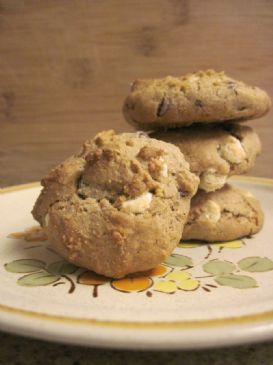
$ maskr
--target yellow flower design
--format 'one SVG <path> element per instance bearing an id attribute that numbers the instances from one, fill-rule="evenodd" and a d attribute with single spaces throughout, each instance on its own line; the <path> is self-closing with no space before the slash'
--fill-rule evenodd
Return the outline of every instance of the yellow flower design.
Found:
<path id="1" fill-rule="evenodd" d="M 119 291 L 126 292 L 138 292 L 143 291 L 149 288 L 153 285 L 153 282 L 152 277 L 158 277 L 163 276 L 168 272 L 168 268 L 167 267 L 162 265 L 158 265 L 158 266 L 150 270 L 129 275 L 126 278 L 114 280 L 111 283 L 112 288 L 113 288 Z"/>
<path id="2" fill-rule="evenodd" d="M 111 284 L 112 288 L 113 288 L 119 291 L 126 292 L 132 292 L 136 291 L 138 292 L 143 291 L 149 288 L 153 285 L 153 282 L 151 278 L 143 276 L 138 276 L 140 277 L 129 277 L 112 281 Z"/>
<path id="3" fill-rule="evenodd" d="M 153 288 L 155 291 L 159 291 L 159 292 L 171 294 L 176 292 L 177 288 L 176 283 L 175 283 L 171 281 L 163 280 L 159 280 L 161 281 L 157 281 L 154 285 Z"/>
<path id="4" fill-rule="evenodd" d="M 176 292 L 177 288 L 178 289 L 186 291 L 192 291 L 198 289 L 200 285 L 200 281 L 192 277 L 190 273 L 183 271 L 174 271 L 165 276 L 165 280 L 161 280 L 156 282 L 153 287 L 154 290 L 157 291 L 170 294 Z"/>
<path id="5" fill-rule="evenodd" d="M 242 240 L 235 240 L 233 241 L 225 242 L 215 243 L 211 244 L 211 246 L 216 247 L 223 248 L 221 249 L 226 248 L 241 248 L 243 245 L 244 244 Z"/>
<path id="6" fill-rule="evenodd" d="M 185 248 L 183 249 L 190 248 L 196 248 L 202 246 L 211 246 L 211 248 L 216 247 L 218 247 L 222 249 L 225 248 L 241 248 L 244 244 L 245 243 L 241 240 L 232 240 L 234 241 L 223 242 L 219 242 L 211 243 L 203 242 L 185 241 L 181 241 L 178 245 L 179 248 Z"/>
<path id="7" fill-rule="evenodd" d="M 188 241 L 183 241 L 179 243 L 178 246 L 180 248 L 196 248 L 201 246 L 207 243 L 203 242 L 205 243 L 190 242 L 192 241 L 186 242 Z"/>

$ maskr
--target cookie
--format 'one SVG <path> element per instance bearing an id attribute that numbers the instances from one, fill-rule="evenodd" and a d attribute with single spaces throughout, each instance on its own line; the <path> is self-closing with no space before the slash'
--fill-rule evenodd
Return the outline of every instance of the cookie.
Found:
<path id="1" fill-rule="evenodd" d="M 200 190 L 193 198 L 191 202 L 191 207 L 187 222 L 184 228 L 183 235 L 183 240 L 200 240 L 208 242 L 223 241 L 228 241 L 237 239 L 254 234 L 260 231 L 263 225 L 263 213 L 259 203 L 255 197 L 248 191 L 236 188 L 230 185 L 226 184 L 222 189 L 209 193 Z"/>
<path id="2" fill-rule="evenodd" d="M 191 197 L 195 194 L 199 181 L 198 177 L 189 171 L 189 165 L 178 148 L 165 142 L 152 139 L 142 133 L 132 133 L 116 134 L 112 131 L 104 131 L 91 140 L 85 142 L 80 152 L 59 165 L 42 181 L 43 189 L 33 209 L 33 215 L 45 229 L 55 251 L 70 262 L 109 277 L 120 278 L 130 273 L 151 269 L 164 260 L 173 250 L 181 238 L 182 230 L 188 215 Z"/>
<path id="3" fill-rule="evenodd" d="M 174 144 L 179 147 L 185 158 L 189 162 L 191 170 L 200 177 L 200 184 L 199 188 L 208 192 L 216 190 L 224 186 L 228 177 L 235 174 L 242 174 L 247 172 L 254 166 L 257 156 L 261 151 L 261 144 L 258 136 L 251 127 L 245 125 L 235 124 L 219 125 L 201 125 L 198 127 L 194 126 L 172 130 L 156 132 L 149 134 L 154 138 L 166 141 Z"/>
<path id="4" fill-rule="evenodd" d="M 162 79 L 142 80 L 137 80 L 133 83 L 130 91 L 124 103 L 123 110 L 124 115 L 127 121 L 135 126 L 139 129 L 169 128 L 174 127 L 186 126 L 196 123 L 205 123 L 229 121 L 242 121 L 261 117 L 270 109 L 271 101 L 266 92 L 256 87 L 251 86 L 226 76 L 224 72 L 216 72 L 212 70 L 208 70 L 189 74 L 181 77 L 176 77 L 168 76 Z"/>

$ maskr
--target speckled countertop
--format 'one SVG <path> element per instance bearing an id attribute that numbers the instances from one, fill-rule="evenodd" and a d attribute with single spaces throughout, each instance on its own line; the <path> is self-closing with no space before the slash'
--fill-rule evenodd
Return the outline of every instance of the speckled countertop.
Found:
<path id="1" fill-rule="evenodd" d="M 208 364 L 213 365 L 269 365 L 273 364 L 273 342 L 261 344 L 211 350 L 194 351 L 150 352 L 111 350 L 88 348 L 83 348 L 69 345 L 63 345 L 36 340 L 21 337 L 4 333 L 0 333 L 0 365 L 31 365 L 35 364 L 46 365 L 102 365 L 118 365 L 122 364 L 131 365 L 140 365 L 144 364 L 155 365 L 162 364 L 181 365 L 185 364 L 190 365 L 204 365 Z"/>

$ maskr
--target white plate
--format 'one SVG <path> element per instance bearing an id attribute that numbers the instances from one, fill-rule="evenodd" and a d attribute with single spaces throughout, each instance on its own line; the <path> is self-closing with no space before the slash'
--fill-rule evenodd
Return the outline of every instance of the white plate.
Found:
<path id="1" fill-rule="evenodd" d="M 1 225 L 0 266 L 0 328 L 5 331 L 48 340 L 91 346 L 142 349 L 183 349 L 211 347 L 252 342 L 273 338 L 273 241 L 272 237 L 273 217 L 273 180 L 244 177 L 232 179 L 236 185 L 250 190 L 260 201 L 265 213 L 265 225 L 261 233 L 254 237 L 223 244 L 203 245 L 182 245 L 176 249 L 175 254 L 169 261 L 146 275 L 125 280 L 111 281 L 101 278 L 97 278 L 81 269 L 66 264 L 49 248 L 47 241 L 33 242 L 7 237 L 12 233 L 24 230 L 36 224 L 29 213 L 40 190 L 39 184 L 31 184 L 2 190 L 0 198 Z M 220 268 L 226 275 L 216 273 Z"/>

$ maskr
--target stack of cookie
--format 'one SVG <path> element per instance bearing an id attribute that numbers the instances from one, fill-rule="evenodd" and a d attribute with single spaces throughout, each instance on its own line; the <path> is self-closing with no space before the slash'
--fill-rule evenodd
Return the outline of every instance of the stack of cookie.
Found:
<path id="1" fill-rule="evenodd" d="M 239 122 L 261 117 L 270 110 L 271 102 L 266 92 L 256 87 L 250 86 L 226 76 L 223 72 L 219 73 L 209 70 L 186 75 L 178 78 L 169 76 L 162 79 L 148 80 L 138 80 L 133 83 L 130 92 L 125 101 L 123 109 L 124 115 L 127 121 L 138 129 L 154 131 L 149 133 L 151 137 L 175 144 L 180 149 L 190 166 L 191 171 L 197 175 L 200 180 L 198 192 L 191 201 L 191 208 L 183 234 L 183 238 L 188 240 L 193 239 L 203 240 L 208 242 L 232 240 L 257 233 L 261 229 L 263 222 L 263 214 L 258 201 L 250 192 L 236 188 L 226 182 L 229 176 L 247 173 L 254 165 L 257 157 L 261 151 L 261 144 L 258 136 L 252 128 Z"/>

